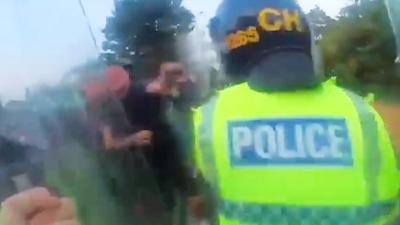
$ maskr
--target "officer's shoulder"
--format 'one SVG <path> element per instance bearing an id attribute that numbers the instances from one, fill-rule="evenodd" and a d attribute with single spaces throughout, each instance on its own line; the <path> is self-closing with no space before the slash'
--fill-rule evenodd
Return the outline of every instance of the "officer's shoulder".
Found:
<path id="1" fill-rule="evenodd" d="M 231 86 L 219 91 L 218 94 L 219 96 L 232 94 L 233 93 L 238 93 L 236 92 L 241 91 L 247 88 L 248 88 L 248 87 L 247 83 L 240 83 L 242 84 L 238 84 Z"/>
<path id="2" fill-rule="evenodd" d="M 210 97 L 205 101 L 200 106 L 195 109 L 194 110 L 194 111 L 198 111 L 202 108 L 206 107 L 207 106 L 215 106 L 216 102 L 225 96 L 232 96 L 232 94 L 236 93 L 240 93 L 241 90 L 247 86 L 244 84 L 237 84 L 223 89 L 216 92 L 215 93 L 215 94 Z"/>
<path id="3" fill-rule="evenodd" d="M 323 85 L 325 89 L 328 89 L 334 92 L 341 92 L 345 94 L 349 97 L 354 101 L 361 102 L 371 105 L 374 103 L 375 99 L 375 97 L 373 93 L 370 93 L 366 96 L 362 96 L 351 90 L 343 87 L 338 86 L 336 83 L 336 78 L 332 78 L 328 80 L 323 84 Z"/>

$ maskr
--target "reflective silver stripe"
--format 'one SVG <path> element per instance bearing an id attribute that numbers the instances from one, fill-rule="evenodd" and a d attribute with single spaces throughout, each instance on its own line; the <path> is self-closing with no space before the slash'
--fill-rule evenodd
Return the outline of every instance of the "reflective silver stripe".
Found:
<path id="1" fill-rule="evenodd" d="M 215 156 L 215 152 L 213 148 L 213 129 L 214 115 L 215 107 L 218 99 L 215 95 L 215 97 L 211 98 L 208 103 L 207 103 L 201 107 L 201 114 L 202 121 L 199 127 L 198 136 L 199 134 L 199 142 L 201 150 L 202 158 L 205 169 L 204 174 L 209 180 L 210 184 L 215 191 L 219 191 L 218 182 L 218 175 Z"/>
<path id="2" fill-rule="evenodd" d="M 220 200 L 219 210 L 222 216 L 229 220 L 233 220 L 240 221 L 240 224 L 274 225 L 281 224 L 290 224 L 313 225 L 319 224 L 332 225 L 346 224 L 351 225 L 362 225 L 375 223 L 379 220 L 384 218 L 388 221 L 391 220 L 391 215 L 397 215 L 398 202 L 396 200 L 390 201 L 380 201 L 364 206 L 320 206 L 316 205 L 312 206 L 270 204 L 262 203 L 240 202 L 224 200 Z"/>
<path id="3" fill-rule="evenodd" d="M 353 103 L 357 111 L 359 117 L 362 130 L 362 137 L 364 149 L 364 175 L 369 195 L 369 202 L 376 202 L 378 197 L 377 189 L 379 173 L 380 173 L 381 162 L 379 146 L 378 125 L 374 113 L 370 109 L 368 104 L 359 96 L 347 90 L 346 93 Z"/>

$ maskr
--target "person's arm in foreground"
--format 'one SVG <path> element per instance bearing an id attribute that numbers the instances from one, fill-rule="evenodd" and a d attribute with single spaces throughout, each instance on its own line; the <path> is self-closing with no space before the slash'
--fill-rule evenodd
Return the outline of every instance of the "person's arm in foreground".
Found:
<path id="1" fill-rule="evenodd" d="M 4 201 L 1 205 L 0 218 L 0 225 L 79 225 L 74 204 L 70 199 L 52 196 L 48 190 L 44 188 L 35 188 L 12 196 Z"/>

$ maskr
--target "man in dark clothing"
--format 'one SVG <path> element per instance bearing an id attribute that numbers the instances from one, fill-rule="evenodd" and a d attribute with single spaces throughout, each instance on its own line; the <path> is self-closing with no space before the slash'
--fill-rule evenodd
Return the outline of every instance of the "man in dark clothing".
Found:
<path id="1" fill-rule="evenodd" d="M 179 150 L 179 144 L 168 121 L 168 112 L 170 108 L 172 98 L 179 94 L 179 85 L 186 80 L 184 70 L 181 64 L 172 62 L 166 62 L 161 65 L 160 70 L 160 75 L 156 78 L 148 82 L 136 83 L 131 86 L 126 96 L 123 100 L 123 104 L 128 118 L 134 129 L 134 132 L 142 130 L 149 130 L 153 132 L 152 142 L 150 146 L 142 148 L 147 159 L 156 177 L 156 179 L 168 210 L 172 210 L 175 204 L 174 199 L 174 190 L 177 189 L 185 194 L 190 190 L 189 186 L 190 182 L 189 177 Z"/>

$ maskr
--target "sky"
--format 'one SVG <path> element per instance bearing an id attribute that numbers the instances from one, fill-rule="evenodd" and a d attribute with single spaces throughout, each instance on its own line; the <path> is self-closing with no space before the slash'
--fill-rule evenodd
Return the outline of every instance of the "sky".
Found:
<path id="1" fill-rule="evenodd" d="M 86 19 L 83 14 L 77 0 L 0 0 L 0 48 L 2 52 L 0 56 L 0 99 L 5 102 L 24 98 L 26 88 L 41 84 L 54 84 L 73 66 L 84 63 L 88 60 L 96 58 L 99 52 L 95 47 L 88 30 Z M 111 15 L 113 8 L 113 0 L 82 0 L 90 24 L 93 30 L 98 45 L 101 49 L 101 44 L 104 39 L 102 32 L 107 17 Z M 213 16 L 220 1 L 216 0 L 184 0 L 184 5 L 194 13 L 199 27 L 205 29 L 209 19 Z M 342 7 L 347 4 L 350 0 L 299 0 L 299 2 L 307 12 L 317 4 L 332 17 L 336 16 Z"/>
<path id="2" fill-rule="evenodd" d="M 192 11 L 197 17 L 198 22 L 203 26 L 207 24 L 209 19 L 213 16 L 217 8 L 221 1 L 222 0 L 207 0 L 203 1 L 195 0 L 184 0 L 184 4 L 187 8 L 192 10 Z M 298 0 L 299 3 L 305 11 L 308 11 L 316 6 L 318 6 L 324 10 L 328 15 L 332 17 L 336 17 L 341 9 L 348 4 L 352 0 Z"/>

